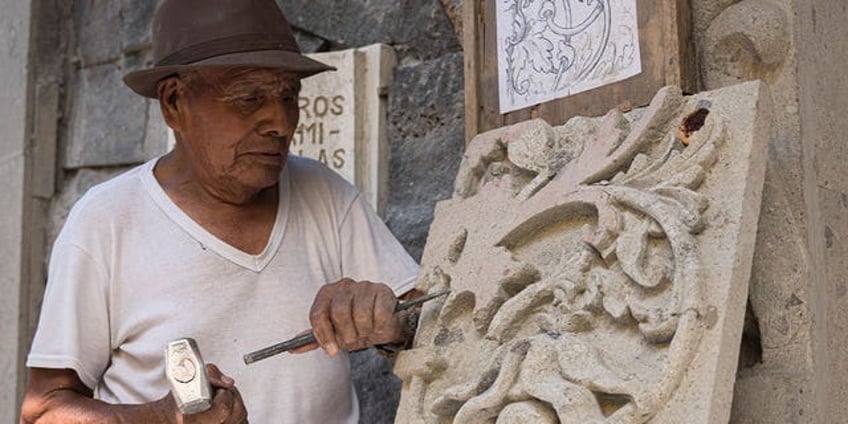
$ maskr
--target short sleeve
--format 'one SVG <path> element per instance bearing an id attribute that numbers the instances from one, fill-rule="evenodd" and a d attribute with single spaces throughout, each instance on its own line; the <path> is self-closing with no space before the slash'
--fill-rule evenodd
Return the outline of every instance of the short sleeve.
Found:
<path id="1" fill-rule="evenodd" d="M 357 195 L 352 202 L 341 223 L 340 228 L 342 275 L 353 279 L 386 283 L 399 296 L 413 289 L 418 271 L 418 266 L 361 195 Z"/>
<path id="2" fill-rule="evenodd" d="M 108 365 L 111 350 L 108 305 L 108 275 L 104 266 L 96 262 L 93 257 L 77 245 L 57 240 L 52 252 L 48 274 L 48 280 L 37 331 L 26 364 L 31 368 L 74 369 L 83 383 L 94 389 Z"/>

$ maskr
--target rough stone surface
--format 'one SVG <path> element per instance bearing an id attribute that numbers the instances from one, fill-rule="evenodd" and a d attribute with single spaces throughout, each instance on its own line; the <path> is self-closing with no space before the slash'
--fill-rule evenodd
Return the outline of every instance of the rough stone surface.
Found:
<path id="1" fill-rule="evenodd" d="M 148 107 L 148 101 L 134 93 L 122 84 L 121 79 L 125 71 L 121 65 L 116 62 L 79 70 L 74 96 L 76 104 L 72 113 L 69 142 L 66 148 L 64 166 L 68 168 L 111 166 L 142 162 L 145 158 L 144 145 Z"/>
<path id="2" fill-rule="evenodd" d="M 354 0 L 341 2 L 334 0 L 277 0 L 293 27 L 304 29 L 339 46 L 356 47 L 378 43 L 394 45 L 402 59 L 408 56 L 417 60 L 426 60 L 438 57 L 448 51 L 456 51 L 460 49 L 458 40 L 439 0 Z"/>
<path id="3" fill-rule="evenodd" d="M 758 424 L 814 422 L 812 411 L 805 410 L 804 388 L 811 387 L 811 375 L 796 375 L 761 367 L 754 373 L 747 373 L 739 375 L 734 390 L 734 403 L 732 413 L 733 418 L 731 422 L 738 424 Z M 768 406 L 768 408 L 751 408 L 747 406 L 760 404 Z"/>
<path id="4" fill-rule="evenodd" d="M 761 83 L 751 83 L 685 98 L 672 88 L 663 89 L 635 123 L 614 110 L 604 117 L 545 130 L 542 121 L 530 121 L 479 135 L 468 149 L 457 179 L 455 197 L 438 205 L 416 288 L 425 292 L 450 288 L 452 292 L 441 304 L 424 305 L 414 350 L 402 352 L 394 369 L 404 382 L 397 422 L 455 422 L 464 423 L 516 422 L 527 413 L 548 422 L 583 423 L 723 423 L 728 421 L 741 335 L 766 163 L 767 129 L 771 126 L 770 101 Z M 584 127 L 583 137 L 561 137 Z M 678 136 L 681 126 L 688 129 L 683 140 Z"/>
<path id="5" fill-rule="evenodd" d="M 173 147 L 171 138 L 172 134 L 169 128 L 165 122 L 160 109 L 160 105 L 158 101 L 147 101 L 148 105 L 146 119 L 146 129 L 144 137 L 143 148 L 144 159 L 148 160 L 161 155 L 167 152 Z"/>
<path id="6" fill-rule="evenodd" d="M 398 67 L 389 96 L 390 184 L 387 225 L 415 258 L 419 260 L 426 240 L 435 202 L 449 197 L 452 190 L 451 177 L 456 174 L 464 147 L 464 125 L 463 64 L 461 54 L 451 54 L 442 58 L 417 65 Z"/>
<path id="7" fill-rule="evenodd" d="M 125 53 L 150 47 L 150 25 L 158 0 L 130 0 L 108 1 L 74 0 L 74 19 L 78 41 L 77 54 L 85 67 L 117 60 Z"/>
<path id="8" fill-rule="evenodd" d="M 92 65 L 109 61 L 119 58 L 121 54 L 121 37 L 118 35 L 122 33 L 121 2 L 115 1 L 105 1 L 75 0 L 74 5 L 74 21 L 76 25 L 76 35 L 78 39 L 78 55 L 83 64 Z"/>
<path id="9" fill-rule="evenodd" d="M 817 406 L 827 412 L 821 422 L 848 422 L 848 352 L 848 297 L 846 293 L 846 276 L 848 272 L 848 211 L 845 207 L 845 195 L 848 191 L 848 174 L 845 169 L 848 158 L 848 146 L 845 142 L 843 120 L 848 111 L 848 73 L 843 71 L 848 68 L 848 41 L 843 24 L 848 18 L 848 3 L 814 0 L 793 2 L 797 13 L 796 35 L 800 97 L 801 137 L 806 168 L 805 185 L 808 202 L 807 206 L 809 245 L 812 258 L 810 266 L 813 271 L 809 278 L 810 290 L 814 290 L 814 336 L 819 343 L 815 346 L 817 367 L 815 371 L 821 403 Z"/>
<path id="10" fill-rule="evenodd" d="M 441 0 L 445 10 L 445 12 L 453 26 L 455 32 L 459 40 L 463 40 L 463 0 Z"/>
<path id="11" fill-rule="evenodd" d="M 788 18 L 784 9 L 777 4 L 764 0 L 745 0 L 728 8 L 715 18 L 706 32 L 704 39 L 704 57 L 702 70 L 706 87 L 717 88 L 755 79 L 770 79 L 779 72 L 788 55 L 791 43 Z"/>
<path id="12" fill-rule="evenodd" d="M 125 53 L 148 48 L 151 42 L 151 33 L 150 29 L 152 20 L 157 6 L 162 0 L 121 0 L 120 2 L 122 9 L 121 15 L 122 29 L 122 50 Z"/>
<path id="13" fill-rule="evenodd" d="M 324 51 L 328 45 L 328 41 L 320 37 L 314 35 L 303 30 L 298 30 L 297 28 L 293 28 L 293 32 L 296 40 L 300 48 L 303 53 L 314 53 Z"/>
<path id="14" fill-rule="evenodd" d="M 353 381 L 357 394 L 360 406 L 361 422 L 369 424 L 385 424 L 392 423 L 395 418 L 395 414 L 400 397 L 401 382 L 393 372 L 394 361 L 378 354 L 372 349 L 356 352 L 350 355 L 352 368 L 357 371 L 353 373 Z"/>

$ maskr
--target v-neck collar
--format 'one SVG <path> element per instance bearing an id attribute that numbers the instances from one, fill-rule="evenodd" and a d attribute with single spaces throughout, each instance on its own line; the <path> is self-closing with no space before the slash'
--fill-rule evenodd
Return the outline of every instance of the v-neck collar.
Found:
<path id="1" fill-rule="evenodd" d="M 250 254 L 232 246 L 208 231 L 199 224 L 174 203 L 156 179 L 153 170 L 159 158 L 146 162 L 143 171 L 143 181 L 145 188 L 162 211 L 181 228 L 205 248 L 213 251 L 222 257 L 239 266 L 255 272 L 261 272 L 275 256 L 279 249 L 282 242 L 289 213 L 290 180 L 288 166 L 284 167 L 280 177 L 278 187 L 279 191 L 277 211 L 273 228 L 267 244 L 262 252 L 257 255 Z"/>

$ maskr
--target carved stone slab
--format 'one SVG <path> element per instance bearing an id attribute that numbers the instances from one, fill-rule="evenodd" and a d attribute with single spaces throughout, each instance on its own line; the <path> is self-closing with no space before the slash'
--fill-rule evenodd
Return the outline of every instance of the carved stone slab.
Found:
<path id="1" fill-rule="evenodd" d="M 685 98 L 674 87 L 661 90 L 648 108 L 624 116 L 615 110 L 600 118 L 575 118 L 558 128 L 536 119 L 482 134 L 470 144 L 459 173 L 454 198 L 438 204 L 417 285 L 422 292 L 450 288 L 453 293 L 442 302 L 424 306 L 414 349 L 400 354 L 394 371 L 404 380 L 398 423 L 727 423 L 729 414 L 765 169 L 766 148 L 770 127 L 770 105 L 759 82 Z"/>
<path id="2" fill-rule="evenodd" d="M 300 120 L 292 141 L 291 153 L 316 159 L 340 174 L 357 187 L 380 214 L 384 212 L 388 187 L 388 149 L 386 119 L 387 90 L 393 84 L 393 72 L 396 62 L 394 50 L 388 45 L 376 44 L 357 49 L 311 54 L 310 57 L 336 67 L 337 71 L 323 73 L 303 80 L 299 98 Z"/>

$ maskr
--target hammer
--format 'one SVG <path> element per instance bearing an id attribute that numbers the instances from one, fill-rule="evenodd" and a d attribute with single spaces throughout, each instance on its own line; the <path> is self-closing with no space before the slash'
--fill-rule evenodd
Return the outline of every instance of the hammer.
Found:
<path id="1" fill-rule="evenodd" d="M 191 338 L 182 338 L 169 343 L 165 349 L 165 373 L 175 402 L 183 415 L 191 415 L 208 410 L 212 403 L 212 390 L 208 377 L 206 367 L 195 340 Z"/>

